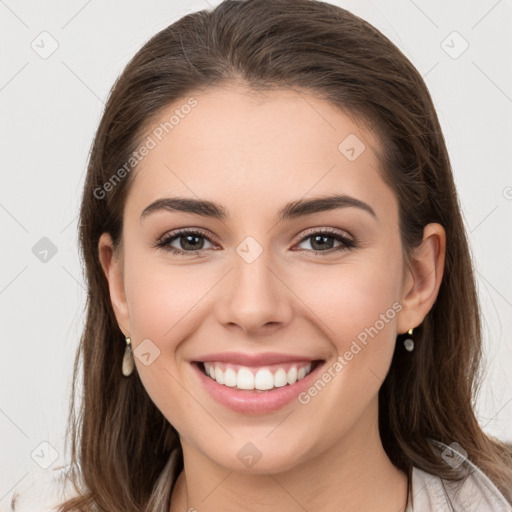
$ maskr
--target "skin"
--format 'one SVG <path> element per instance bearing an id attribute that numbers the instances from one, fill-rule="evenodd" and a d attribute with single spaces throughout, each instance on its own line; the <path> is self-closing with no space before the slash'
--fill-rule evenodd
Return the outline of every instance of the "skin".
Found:
<path id="1" fill-rule="evenodd" d="M 125 205 L 122 243 L 116 252 L 107 233 L 99 241 L 99 256 L 109 284 L 112 303 L 121 331 L 131 337 L 133 349 L 148 338 L 161 352 L 148 367 L 135 357 L 136 369 L 151 399 L 180 434 L 185 465 L 174 490 L 170 511 L 239 511 L 251 503 L 251 511 L 351 511 L 372 510 L 399 512 L 406 508 L 407 476 L 392 465 L 381 444 L 378 427 L 378 391 L 389 369 L 397 335 L 419 325 L 434 303 L 442 279 L 446 234 L 438 223 L 425 226 L 422 245 L 406 260 L 400 240 L 397 197 L 381 178 L 378 159 L 379 141 L 368 131 L 328 103 L 305 92 L 279 90 L 260 95 L 237 83 L 194 94 L 199 104 L 139 164 Z M 402 308 L 319 394 L 305 406 L 295 400 L 276 412 L 254 415 L 237 413 L 214 401 L 203 387 L 190 362 L 204 353 L 234 351 L 255 354 L 271 352 L 305 355 L 332 365 L 362 331 L 376 322 L 396 302 Z M 275 214 L 286 202 L 333 194 L 347 194 L 370 205 L 377 217 L 355 206 L 320 212 L 276 223 Z M 227 221 L 174 211 L 158 211 L 141 220 L 141 212 L 156 199 L 173 196 L 207 199 L 221 203 L 231 214 Z M 179 256 L 154 245 L 161 236 L 180 228 L 203 228 L 213 241 L 203 240 L 202 255 Z M 357 247 L 327 254 L 315 254 L 310 228 L 331 228 L 358 240 Z M 349 134 L 355 134 L 367 147 L 357 159 L 351 162 L 337 148 Z M 235 250 L 247 236 L 252 236 L 261 246 L 263 253 L 249 265 Z M 261 452 L 261 459 L 250 468 L 241 463 L 236 453 L 249 441 Z M 170 105 L 155 124 L 165 121 L 186 100 Z M 182 251 L 186 240 L 176 238 L 171 244 Z M 325 250 L 341 246 L 335 239 Z"/>

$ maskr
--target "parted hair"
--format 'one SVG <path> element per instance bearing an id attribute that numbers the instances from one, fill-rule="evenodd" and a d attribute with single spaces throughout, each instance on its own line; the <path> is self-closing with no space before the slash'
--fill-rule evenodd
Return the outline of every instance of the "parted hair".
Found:
<path id="1" fill-rule="evenodd" d="M 102 233 L 109 232 L 116 248 L 122 242 L 123 208 L 136 168 L 100 199 L 95 192 L 129 160 L 150 124 L 170 104 L 213 87 L 235 82 L 255 91 L 290 89 L 309 92 L 347 113 L 377 136 L 381 147 L 379 172 L 397 196 L 402 247 L 406 258 L 421 241 L 425 224 L 437 222 L 445 228 L 447 240 L 444 275 L 437 299 L 421 325 L 415 331 L 415 350 L 411 353 L 399 349 L 400 335 L 389 372 L 379 390 L 379 430 L 384 447 L 393 464 L 410 475 L 413 465 L 445 479 L 461 478 L 432 448 L 429 438 L 448 444 L 457 442 L 505 495 L 512 502 L 512 459 L 510 446 L 483 432 L 474 412 L 476 394 L 482 375 L 481 320 L 471 257 L 446 145 L 430 94 L 420 74 L 396 46 L 372 25 L 340 7 L 314 0 L 225 0 L 214 8 L 188 14 L 153 36 L 132 58 L 112 88 L 91 149 L 80 210 L 79 237 L 87 287 L 86 319 L 75 362 L 68 431 L 75 485 L 80 495 L 61 504 L 60 512 L 99 510 L 131 512 L 151 511 L 154 486 L 173 449 L 181 449 L 178 434 L 150 399 L 136 371 L 127 379 L 120 373 L 125 343 L 110 301 L 108 284 L 99 261 L 98 242 Z"/>

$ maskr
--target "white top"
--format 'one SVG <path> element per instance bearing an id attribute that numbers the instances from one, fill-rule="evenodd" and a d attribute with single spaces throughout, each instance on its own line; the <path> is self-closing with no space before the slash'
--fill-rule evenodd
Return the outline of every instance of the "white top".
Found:
<path id="1" fill-rule="evenodd" d="M 467 460 L 467 466 L 470 470 L 468 476 L 460 482 L 452 482 L 430 474 L 414 466 L 412 473 L 412 497 L 410 494 L 406 512 L 512 512 L 512 506 L 484 473 Z"/>
<path id="2" fill-rule="evenodd" d="M 406 512 L 512 512 L 512 506 L 485 474 L 470 462 L 462 457 L 459 464 L 467 470 L 467 476 L 460 482 L 452 482 L 427 473 L 413 466 L 411 494 Z M 33 470 L 18 483 L 0 502 L 0 512 L 56 512 L 59 504 L 65 499 L 74 495 L 74 489 L 68 478 L 69 466 L 44 470 L 39 468 Z M 175 482 L 177 457 L 173 451 L 156 485 L 164 499 L 154 512 L 168 512 L 170 500 L 170 482 Z M 457 457 L 461 454 L 442 443 L 434 442 L 441 448 L 452 451 Z"/>

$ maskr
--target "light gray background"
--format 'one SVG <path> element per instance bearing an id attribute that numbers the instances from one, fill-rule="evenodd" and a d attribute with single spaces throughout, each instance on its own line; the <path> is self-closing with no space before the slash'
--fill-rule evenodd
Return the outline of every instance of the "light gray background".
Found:
<path id="1" fill-rule="evenodd" d="M 0 0 L 1 73 L 0 78 L 2 157 L 2 181 L 0 199 L 2 257 L 0 283 L 2 353 L 1 374 L 0 427 L 2 432 L 1 457 L 0 505 L 4 496 L 35 467 L 31 452 L 51 454 L 46 441 L 60 454 L 52 466 L 67 463 L 63 440 L 67 415 L 72 363 L 84 319 L 85 290 L 77 249 L 77 213 L 88 153 L 110 87 L 129 59 L 149 37 L 189 12 L 218 4 L 214 0 L 130 2 L 68 0 L 32 1 Z M 511 174 L 512 108 L 511 38 L 512 8 L 511 0 L 430 2 L 423 0 L 353 1 L 334 2 L 371 22 L 397 44 L 424 76 L 437 108 L 448 145 L 472 247 L 484 314 L 487 372 L 477 404 L 480 422 L 488 433 L 512 441 L 512 327 L 511 242 L 512 178 Z M 44 264 L 32 253 L 32 248 L 42 237 L 48 237 L 59 251 Z M 45 31 L 58 42 L 58 49 L 45 60 L 31 48 L 31 44 L 47 52 L 53 43 Z M 451 58 L 464 48 L 464 39 L 470 47 L 457 58 Z"/>

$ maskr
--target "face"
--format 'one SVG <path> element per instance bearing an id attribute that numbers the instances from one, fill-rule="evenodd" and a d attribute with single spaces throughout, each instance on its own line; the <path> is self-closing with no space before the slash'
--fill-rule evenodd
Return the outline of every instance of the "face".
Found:
<path id="1" fill-rule="evenodd" d="M 125 206 L 121 248 L 105 266 L 113 304 L 121 330 L 132 339 L 136 369 L 150 397 L 180 435 L 184 447 L 226 468 L 249 472 L 280 471 L 300 464 L 360 434 L 377 419 L 377 393 L 389 369 L 397 334 L 415 326 L 402 302 L 413 282 L 403 261 L 396 196 L 381 178 L 377 156 L 378 142 L 371 134 L 328 103 L 303 92 L 273 91 L 263 96 L 238 86 L 226 86 L 193 95 L 197 103 L 164 137 L 153 129 L 166 121 L 188 98 L 169 107 L 142 138 L 152 137 L 157 142 L 137 167 Z M 100 243 L 100 252 L 108 246 L 107 234 Z"/>

